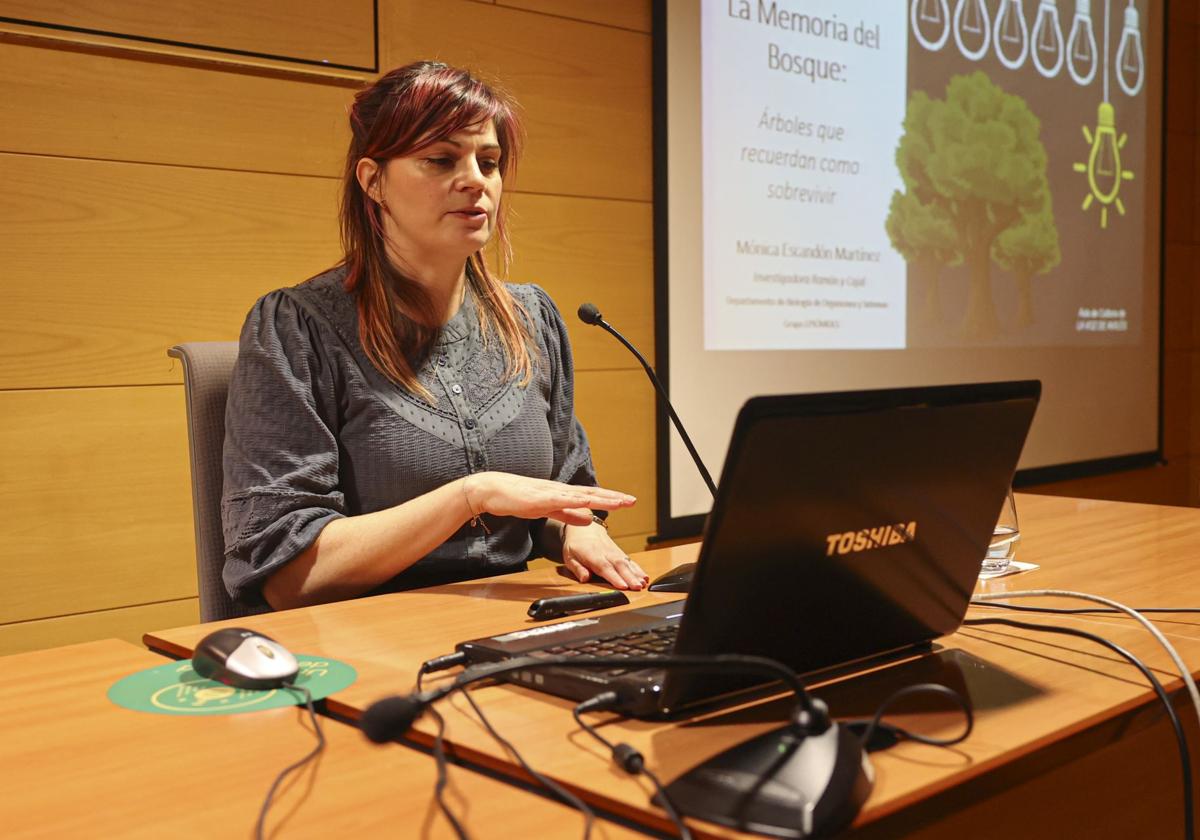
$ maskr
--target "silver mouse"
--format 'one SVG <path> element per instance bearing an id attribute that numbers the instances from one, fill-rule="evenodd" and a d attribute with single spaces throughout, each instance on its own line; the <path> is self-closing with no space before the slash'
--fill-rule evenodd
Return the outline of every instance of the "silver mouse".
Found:
<path id="1" fill-rule="evenodd" d="M 230 627 L 218 630 L 204 637 L 196 646 L 192 660 L 193 668 L 198 675 L 236 688 L 253 689 L 267 689 L 278 688 L 293 681 L 298 672 L 298 663 L 294 655 L 276 641 L 260 633 L 242 628 Z"/>

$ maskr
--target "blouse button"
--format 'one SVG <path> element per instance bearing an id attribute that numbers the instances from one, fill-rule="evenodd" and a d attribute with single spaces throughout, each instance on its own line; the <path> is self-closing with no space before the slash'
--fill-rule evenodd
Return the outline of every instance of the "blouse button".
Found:
<path id="1" fill-rule="evenodd" d="M 474 429 L 476 425 L 476 422 L 474 418 L 467 418 L 464 422 L 464 426 L 468 429 Z"/>
<path id="2" fill-rule="evenodd" d="M 440 355 L 437 360 L 437 364 L 442 367 L 446 366 L 448 360 L 446 355 Z"/>
<path id="3" fill-rule="evenodd" d="M 464 391 L 460 384 L 454 384 L 451 388 L 452 394 L 459 395 Z"/>

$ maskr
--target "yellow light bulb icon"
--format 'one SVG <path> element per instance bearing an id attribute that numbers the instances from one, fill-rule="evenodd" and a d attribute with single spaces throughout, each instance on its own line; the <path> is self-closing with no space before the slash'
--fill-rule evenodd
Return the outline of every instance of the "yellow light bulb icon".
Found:
<path id="1" fill-rule="evenodd" d="M 1082 128 L 1085 139 L 1090 146 L 1087 163 L 1076 162 L 1073 167 L 1076 172 L 1086 173 L 1089 190 L 1082 203 L 1082 210 L 1087 211 L 1095 201 L 1100 204 L 1100 228 L 1107 228 L 1109 205 L 1114 206 L 1120 215 L 1125 215 L 1125 207 L 1119 196 L 1121 182 L 1134 179 L 1134 173 L 1122 168 L 1120 154 L 1128 139 L 1127 134 L 1123 133 L 1118 136 L 1115 127 L 1115 114 L 1113 106 L 1107 102 L 1102 102 L 1098 108 L 1097 124 L 1094 133 L 1086 126 Z"/>

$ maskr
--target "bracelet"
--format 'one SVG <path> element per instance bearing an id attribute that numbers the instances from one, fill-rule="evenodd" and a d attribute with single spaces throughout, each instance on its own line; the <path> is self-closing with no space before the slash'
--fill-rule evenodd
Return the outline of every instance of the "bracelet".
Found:
<path id="1" fill-rule="evenodd" d="M 468 510 L 471 515 L 470 523 L 471 527 L 481 526 L 486 534 L 492 533 L 482 518 L 483 512 L 476 513 L 474 506 L 471 501 L 467 489 L 467 484 L 471 476 L 465 476 L 463 482 L 462 489 Z"/>
<path id="2" fill-rule="evenodd" d="M 604 528 L 607 532 L 609 528 L 606 519 L 599 516 L 594 513 L 591 513 L 591 517 L 592 523 L 597 524 Z M 582 525 L 577 525 L 573 523 L 564 523 L 562 529 L 563 541 L 565 545 L 566 533 L 567 533 L 566 528 L 571 527 L 590 527 L 591 522 L 588 526 Z"/>

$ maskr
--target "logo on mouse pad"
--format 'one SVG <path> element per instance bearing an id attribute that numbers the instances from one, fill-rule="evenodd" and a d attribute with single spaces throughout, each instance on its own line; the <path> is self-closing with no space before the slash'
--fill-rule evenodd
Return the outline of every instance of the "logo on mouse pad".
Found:
<path id="1" fill-rule="evenodd" d="M 235 688 L 200 676 L 194 671 L 190 659 L 165 663 L 124 677 L 109 688 L 108 697 L 113 703 L 132 710 L 171 715 L 211 715 L 232 714 L 287 707 L 304 703 L 303 692 L 285 689 L 256 690 Z M 353 684 L 358 674 L 353 667 L 337 660 L 297 654 L 299 669 L 295 682 L 311 691 L 314 701 L 324 698 Z M 263 649 L 264 654 L 273 655 L 270 651 Z"/>

